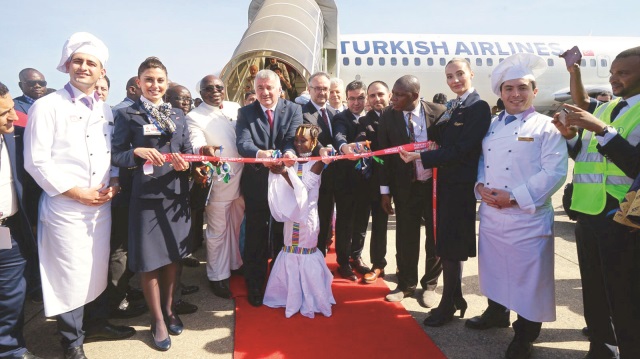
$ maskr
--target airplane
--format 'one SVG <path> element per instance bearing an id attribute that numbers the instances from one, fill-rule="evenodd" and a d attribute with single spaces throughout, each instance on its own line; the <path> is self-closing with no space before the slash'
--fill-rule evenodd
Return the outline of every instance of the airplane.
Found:
<path id="1" fill-rule="evenodd" d="M 299 75 L 293 84 L 300 93 L 306 88 L 308 76 L 318 71 L 325 71 L 332 77 L 340 77 L 346 84 L 354 80 L 361 80 L 366 84 L 380 79 L 391 87 L 398 78 L 407 74 L 415 75 L 421 82 L 421 96 L 429 100 L 437 93 L 453 96 L 446 83 L 444 67 L 451 58 L 466 58 L 471 64 L 474 75 L 473 84 L 483 99 L 493 106 L 498 98 L 491 90 L 490 81 L 491 72 L 505 57 L 522 51 L 539 55 L 547 61 L 548 70 L 537 79 L 538 94 L 533 104 L 538 111 L 550 113 L 571 99 L 569 91 L 569 77 L 564 59 L 558 56 L 577 44 L 582 53 L 581 68 L 582 80 L 586 90 L 593 95 L 605 90 L 612 91 L 608 81 L 611 63 L 617 54 L 637 42 L 638 38 L 624 37 L 530 36 L 508 35 L 381 34 L 340 35 L 338 29 L 337 8 L 334 0 L 252 0 L 248 10 L 249 25 L 230 60 L 219 74 L 226 86 L 228 99 L 241 103 L 245 92 L 244 82 L 249 73 L 249 66 L 254 64 L 263 69 L 269 58 L 275 58 Z"/>

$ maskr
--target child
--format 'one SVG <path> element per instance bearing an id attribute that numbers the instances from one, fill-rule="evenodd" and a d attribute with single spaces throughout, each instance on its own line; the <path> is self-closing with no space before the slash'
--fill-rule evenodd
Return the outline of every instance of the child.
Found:
<path id="1" fill-rule="evenodd" d="M 319 224 L 317 204 L 321 175 L 324 165 L 321 161 L 296 162 L 292 167 L 277 166 L 270 169 L 268 194 L 269 206 L 273 217 L 278 221 L 284 222 L 284 247 L 278 255 L 270 275 L 266 288 L 263 303 L 271 308 L 284 307 L 287 319 L 299 311 L 304 316 L 312 318 L 317 311 L 327 317 L 331 316 L 331 305 L 336 303 L 331 290 L 332 275 L 327 267 L 322 253 L 316 249 Z M 318 126 L 303 123 L 296 131 L 294 142 L 298 157 L 309 157 L 317 144 Z"/>

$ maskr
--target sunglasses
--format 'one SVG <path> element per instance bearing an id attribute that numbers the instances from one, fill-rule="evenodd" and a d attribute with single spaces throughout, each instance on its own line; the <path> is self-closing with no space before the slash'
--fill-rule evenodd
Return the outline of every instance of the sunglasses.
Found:
<path id="1" fill-rule="evenodd" d="M 46 87 L 47 85 L 47 81 L 41 80 L 28 80 L 24 82 L 28 87 L 33 87 L 37 85 L 41 86 L 42 87 Z"/>
<path id="2" fill-rule="evenodd" d="M 206 92 L 212 93 L 216 91 L 221 92 L 224 90 L 224 86 L 222 85 L 213 85 L 202 88 L 201 87 L 201 91 Z"/>

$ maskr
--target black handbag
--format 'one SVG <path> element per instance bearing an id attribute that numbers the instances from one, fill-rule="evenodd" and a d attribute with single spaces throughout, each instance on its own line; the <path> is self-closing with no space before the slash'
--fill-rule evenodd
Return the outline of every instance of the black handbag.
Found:
<path id="1" fill-rule="evenodd" d="M 563 208 L 565 212 L 571 220 L 577 220 L 577 213 L 579 213 L 575 211 L 570 209 L 572 200 L 573 188 L 573 183 L 571 182 L 566 184 L 564 188 L 564 192 L 562 198 L 562 202 Z"/>

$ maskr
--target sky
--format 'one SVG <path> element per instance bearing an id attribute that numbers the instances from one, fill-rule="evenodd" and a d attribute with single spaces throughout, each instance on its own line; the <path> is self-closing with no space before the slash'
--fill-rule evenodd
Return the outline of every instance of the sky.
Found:
<path id="1" fill-rule="evenodd" d="M 64 42 L 73 32 L 84 31 L 92 33 L 104 41 L 111 52 L 106 67 L 112 86 L 107 102 L 113 106 L 124 98 L 126 81 L 136 74 L 138 65 L 148 56 L 158 56 L 167 67 L 170 79 L 189 88 L 195 98 L 195 84 L 206 74 L 217 74 L 230 59 L 247 26 L 250 0 L 185 0 L 177 1 L 155 0 L 60 1 L 42 0 L 3 0 L 0 39 L 0 81 L 8 86 L 13 97 L 21 95 L 18 85 L 18 72 L 25 67 L 33 67 L 43 72 L 51 88 L 61 88 L 68 80 L 68 76 L 56 70 Z M 383 33 L 533 35 L 639 37 L 628 47 L 640 46 L 640 29 L 637 25 L 637 15 L 640 11 L 640 2 L 633 0 L 618 1 L 616 6 L 605 6 L 607 2 L 588 0 L 477 1 L 467 0 L 452 1 L 410 0 L 336 0 L 340 34 Z"/>

